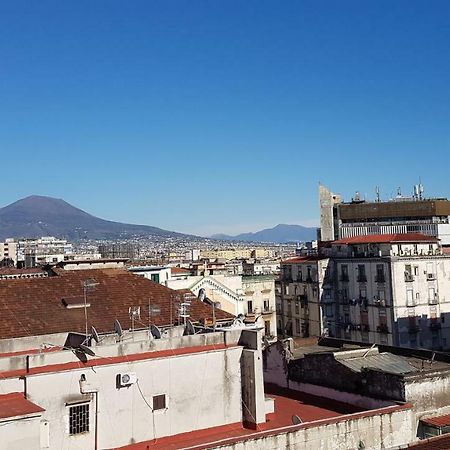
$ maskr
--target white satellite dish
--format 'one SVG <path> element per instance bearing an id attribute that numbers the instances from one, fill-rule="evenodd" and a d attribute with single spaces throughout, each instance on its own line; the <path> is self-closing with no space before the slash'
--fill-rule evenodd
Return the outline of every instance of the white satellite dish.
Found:
<path id="1" fill-rule="evenodd" d="M 94 340 L 98 343 L 99 343 L 100 339 L 97 331 L 93 325 L 91 328 L 91 335 Z"/>
<path id="2" fill-rule="evenodd" d="M 122 336 L 123 332 L 121 325 L 118 319 L 116 319 L 114 323 L 114 329 L 115 333 L 119 336 L 119 338 Z"/>
<path id="3" fill-rule="evenodd" d="M 187 319 L 186 324 L 186 333 L 187 335 L 191 335 L 195 334 L 195 329 L 192 323 L 189 319 Z"/>
<path id="4" fill-rule="evenodd" d="M 161 339 L 161 332 L 159 328 L 155 325 L 152 324 L 150 328 L 150 331 L 154 338 L 157 339 Z"/>
<path id="5" fill-rule="evenodd" d="M 302 422 L 301 418 L 297 415 L 293 415 L 291 420 L 294 425 L 298 425 L 302 423 Z"/>

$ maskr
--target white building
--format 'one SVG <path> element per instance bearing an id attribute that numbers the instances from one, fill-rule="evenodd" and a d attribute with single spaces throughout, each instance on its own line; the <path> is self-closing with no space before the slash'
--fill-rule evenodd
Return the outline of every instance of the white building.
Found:
<path id="1" fill-rule="evenodd" d="M 277 324 L 279 334 L 286 336 L 301 337 L 320 336 L 328 330 L 327 318 L 330 314 L 331 293 L 333 286 L 333 281 L 329 267 L 330 263 L 329 258 L 313 256 L 304 256 L 290 259 L 281 262 L 281 270 L 277 295 Z"/>
<path id="2" fill-rule="evenodd" d="M 332 257 L 334 264 L 336 285 L 333 295 L 335 311 L 330 331 L 332 335 L 351 340 L 412 347 L 421 347 L 433 349 L 448 349 L 450 345 L 450 284 L 448 278 L 450 271 L 450 257 L 443 254 L 436 238 L 415 233 L 411 234 L 362 236 L 335 241 L 332 245 Z"/>
<path id="3" fill-rule="evenodd" d="M 276 323 L 275 277 L 270 275 L 264 276 L 216 275 L 185 275 L 168 280 L 165 284 L 172 289 L 179 290 L 188 290 L 198 297 L 205 297 L 225 311 L 236 316 L 243 315 L 247 323 L 255 323 L 264 328 L 266 336 L 273 338 L 277 336 Z"/>

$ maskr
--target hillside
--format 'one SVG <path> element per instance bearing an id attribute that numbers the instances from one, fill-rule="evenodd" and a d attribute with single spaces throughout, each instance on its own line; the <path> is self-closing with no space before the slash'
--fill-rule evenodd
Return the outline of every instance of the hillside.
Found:
<path id="1" fill-rule="evenodd" d="M 294 225 L 280 224 L 272 228 L 266 229 L 256 232 L 243 233 L 235 236 L 233 236 L 222 234 L 216 234 L 210 237 L 215 239 L 226 240 L 233 240 L 249 242 L 253 241 L 256 242 L 272 242 L 276 243 L 299 242 L 311 241 L 316 239 L 316 227 L 306 227 L 299 225 Z"/>
<path id="2" fill-rule="evenodd" d="M 151 226 L 120 223 L 102 219 L 89 214 L 84 211 L 73 206 L 61 199 L 42 196 L 29 196 L 0 209 L 0 240 L 10 237 L 27 237 L 54 236 L 72 240 L 83 239 L 114 239 L 141 236 L 184 236 L 181 234 Z"/>

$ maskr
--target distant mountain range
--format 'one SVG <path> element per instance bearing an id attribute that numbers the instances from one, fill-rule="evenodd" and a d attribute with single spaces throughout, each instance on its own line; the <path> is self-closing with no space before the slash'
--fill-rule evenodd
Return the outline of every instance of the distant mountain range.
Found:
<path id="1" fill-rule="evenodd" d="M 281 243 L 307 241 L 316 240 L 317 228 L 315 227 L 306 227 L 299 225 L 295 225 L 279 224 L 272 228 L 263 230 L 256 232 L 243 233 L 235 236 L 232 236 L 224 234 L 215 234 L 210 238 L 224 240 L 232 240 L 250 242 L 264 242 Z"/>
<path id="2" fill-rule="evenodd" d="M 159 236 L 172 237 L 177 236 L 182 237 L 187 235 L 166 230 L 151 226 L 120 223 L 101 219 L 73 206 L 61 199 L 42 196 L 29 196 L 0 209 L 0 240 L 10 237 L 30 237 L 53 236 L 72 240 L 83 239 L 111 239 L 128 238 L 140 236 Z"/>

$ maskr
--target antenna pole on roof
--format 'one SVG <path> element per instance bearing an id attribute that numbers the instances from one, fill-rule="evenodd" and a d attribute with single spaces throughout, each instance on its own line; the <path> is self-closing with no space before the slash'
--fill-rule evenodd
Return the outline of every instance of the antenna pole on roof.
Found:
<path id="1" fill-rule="evenodd" d="M 85 327 L 85 335 L 87 339 L 88 333 L 88 324 L 87 303 L 87 293 L 92 290 L 99 284 L 96 280 L 92 279 L 88 279 L 83 282 L 84 303 Z"/>

